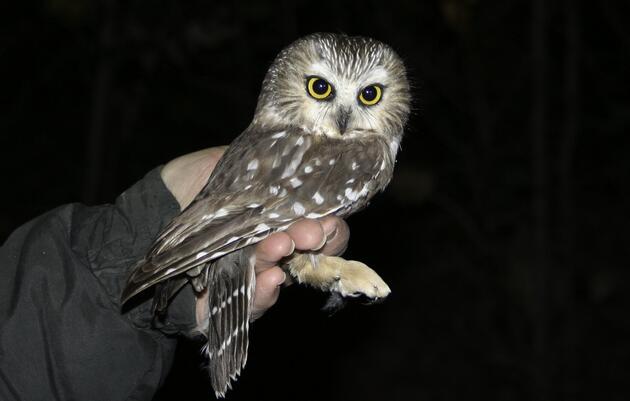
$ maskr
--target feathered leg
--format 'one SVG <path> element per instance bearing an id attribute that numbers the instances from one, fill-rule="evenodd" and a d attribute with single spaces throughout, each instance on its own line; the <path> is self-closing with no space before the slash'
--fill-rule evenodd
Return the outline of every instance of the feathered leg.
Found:
<path id="1" fill-rule="evenodd" d="M 339 257 L 317 254 L 295 253 L 283 266 L 298 282 L 307 284 L 319 289 L 336 293 L 345 298 L 363 296 L 372 301 L 380 300 L 388 296 L 391 291 L 387 284 L 383 281 L 377 273 L 366 265 L 357 261 L 349 261 Z"/>

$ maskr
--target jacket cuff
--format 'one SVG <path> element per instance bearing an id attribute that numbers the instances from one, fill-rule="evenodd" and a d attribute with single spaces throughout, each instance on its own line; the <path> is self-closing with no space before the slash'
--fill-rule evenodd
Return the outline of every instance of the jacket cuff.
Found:
<path id="1" fill-rule="evenodd" d="M 145 329 L 149 328 L 156 329 L 167 335 L 186 334 L 196 327 L 196 296 L 191 285 L 187 283 L 171 300 L 165 314 L 159 317 L 153 317 L 152 298 L 147 299 L 130 310 L 128 316 L 137 327 Z M 180 206 L 173 194 L 169 191 L 161 177 L 162 165 L 152 170 L 141 180 L 124 193 L 122 197 L 126 195 L 131 198 L 140 196 L 144 198 L 143 207 L 151 211 L 144 220 L 143 224 L 151 234 L 150 239 L 146 244 L 142 253 L 135 256 L 137 260 L 143 256 L 159 233 L 170 221 L 180 213 Z M 146 292 L 151 293 L 151 289 Z"/>

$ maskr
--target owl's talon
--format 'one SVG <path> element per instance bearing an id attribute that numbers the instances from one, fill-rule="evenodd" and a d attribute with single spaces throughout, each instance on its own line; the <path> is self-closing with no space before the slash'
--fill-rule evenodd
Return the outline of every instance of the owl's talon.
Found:
<path id="1" fill-rule="evenodd" d="M 388 286 L 375 271 L 359 261 L 349 261 L 342 258 L 322 255 L 317 256 L 318 267 L 314 268 L 310 257 L 303 255 L 296 255 L 288 264 L 288 269 L 295 278 L 301 283 L 305 283 L 317 288 L 339 294 L 343 298 L 351 298 L 362 303 L 373 303 L 387 297 L 391 291 Z"/>
<path id="2" fill-rule="evenodd" d="M 380 277 L 376 272 L 361 262 L 344 260 L 344 263 L 339 267 L 340 271 L 340 279 L 331 285 L 333 291 L 338 291 L 344 297 L 359 298 L 364 297 L 368 303 L 372 303 L 374 300 L 387 297 L 391 291 L 389 287 Z"/>

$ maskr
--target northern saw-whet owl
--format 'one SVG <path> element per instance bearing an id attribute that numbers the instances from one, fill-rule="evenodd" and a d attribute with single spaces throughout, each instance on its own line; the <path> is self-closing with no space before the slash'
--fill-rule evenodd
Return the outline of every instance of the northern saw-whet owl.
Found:
<path id="1" fill-rule="evenodd" d="M 208 358 L 211 383 L 218 397 L 223 396 L 246 363 L 249 327 L 255 283 L 253 244 L 303 218 L 318 218 L 330 215 L 345 217 L 366 206 L 372 196 L 386 187 L 392 176 L 395 160 L 410 109 L 410 90 L 403 61 L 389 46 L 369 38 L 324 33 L 310 35 L 296 41 L 280 52 L 265 75 L 253 120 L 246 130 L 234 140 L 220 160 L 204 188 L 190 205 L 163 230 L 146 256 L 135 266 L 122 295 L 123 302 L 149 287 L 155 286 L 154 305 L 156 315 L 167 309 L 170 298 L 189 281 L 196 291 L 209 290 L 208 317 L 198 330 L 208 339 L 203 351 Z M 315 254 L 295 254 L 282 266 L 297 280 L 344 297 L 363 295 L 375 300 L 387 296 L 390 290 L 374 271 L 361 263 Z"/>

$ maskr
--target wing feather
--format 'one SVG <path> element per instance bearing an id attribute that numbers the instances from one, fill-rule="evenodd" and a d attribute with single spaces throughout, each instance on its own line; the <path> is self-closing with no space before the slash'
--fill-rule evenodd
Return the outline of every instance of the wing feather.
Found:
<path id="1" fill-rule="evenodd" d="M 200 267 L 226 254 L 258 242 L 275 231 L 281 230 L 303 217 L 323 217 L 330 214 L 345 215 L 364 206 L 375 190 L 367 184 L 374 180 L 374 166 L 384 163 L 383 154 L 388 155 L 387 144 L 359 146 L 353 142 L 312 137 L 297 129 L 254 134 L 263 137 L 259 146 L 239 146 L 247 137 L 248 130 L 235 141 L 218 164 L 210 180 L 192 204 L 169 225 L 158 238 L 145 259 L 134 268 L 123 294 L 123 302 L 140 292 L 162 281 Z M 356 178 L 351 182 L 346 180 L 350 173 Z"/>
<path id="2" fill-rule="evenodd" d="M 208 357 L 211 383 L 217 397 L 223 397 L 225 393 L 231 386 L 231 382 L 237 379 L 246 362 L 248 349 L 249 318 L 253 301 L 253 290 L 255 286 L 255 275 L 252 254 L 252 247 L 247 249 L 232 253 L 216 261 L 212 267 L 209 282 L 208 324 L 206 333 L 208 340 L 205 350 Z"/>
<path id="3" fill-rule="evenodd" d="M 252 245 L 274 232 L 285 228 L 303 217 L 322 217 L 332 214 L 344 216 L 363 207 L 375 192 L 387 185 L 393 164 L 385 141 L 351 141 L 306 135 L 301 129 L 294 128 L 281 131 L 246 131 L 236 139 L 219 162 L 206 186 L 189 206 L 165 228 L 144 259 L 135 266 L 122 295 L 123 302 L 140 292 L 157 284 L 153 303 L 158 311 L 166 308 L 171 297 L 189 279 L 197 291 L 207 287 L 209 292 L 208 325 L 202 330 L 209 340 L 204 349 L 208 355 L 211 383 L 218 397 L 223 397 L 247 362 L 249 326 L 252 312 L 255 277 Z"/>

